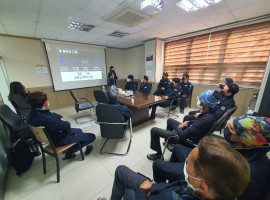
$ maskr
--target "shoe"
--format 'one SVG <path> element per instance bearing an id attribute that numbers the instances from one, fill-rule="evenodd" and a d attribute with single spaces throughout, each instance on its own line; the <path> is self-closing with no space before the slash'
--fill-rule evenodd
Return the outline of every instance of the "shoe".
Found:
<path id="1" fill-rule="evenodd" d="M 155 116 L 150 116 L 149 120 L 154 120 L 155 118 Z"/>
<path id="2" fill-rule="evenodd" d="M 65 156 L 62 160 L 65 160 L 70 159 L 75 157 L 75 153 L 71 153 L 67 152 L 66 151 Z"/>
<path id="3" fill-rule="evenodd" d="M 86 148 L 85 155 L 89 155 L 91 152 L 93 148 L 93 145 L 88 145 Z"/>
<path id="4" fill-rule="evenodd" d="M 171 109 L 172 112 L 174 110 L 178 107 L 176 106 L 172 106 Z"/>
<path id="5" fill-rule="evenodd" d="M 183 114 L 184 114 L 184 110 L 180 110 L 180 113 Z"/>
<path id="6" fill-rule="evenodd" d="M 161 155 L 157 154 L 148 154 L 147 157 L 148 159 L 154 161 L 158 159 L 161 159 Z"/>

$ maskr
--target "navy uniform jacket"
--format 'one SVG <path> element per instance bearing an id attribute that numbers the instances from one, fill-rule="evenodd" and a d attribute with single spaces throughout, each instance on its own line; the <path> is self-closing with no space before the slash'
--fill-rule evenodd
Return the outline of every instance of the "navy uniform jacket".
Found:
<path id="1" fill-rule="evenodd" d="M 143 82 L 140 87 L 139 92 L 146 94 L 148 94 L 149 95 L 151 91 L 152 87 L 153 86 L 149 83 L 147 82 L 144 84 Z"/>
<path id="2" fill-rule="evenodd" d="M 268 146 L 262 146 L 264 147 L 242 148 L 234 148 L 239 152 L 245 157 L 248 162 L 250 166 L 250 182 L 246 190 L 243 195 L 242 195 L 237 199 L 242 200 L 248 200 L 255 199 L 266 200 L 266 193 L 270 193 L 269 189 L 270 179 L 270 161 L 266 154 L 270 151 L 270 147 Z"/>
<path id="3" fill-rule="evenodd" d="M 180 139 L 183 140 L 189 139 L 196 143 L 198 143 L 201 138 L 205 136 L 205 135 L 210 129 L 217 121 L 218 120 L 218 116 L 216 112 L 214 111 L 208 111 L 201 113 L 197 119 L 195 120 L 194 121 L 192 125 L 183 130 L 182 128 L 178 128 L 176 131 Z"/>
<path id="4" fill-rule="evenodd" d="M 165 95 L 163 96 L 168 96 L 168 99 L 166 99 L 170 101 L 178 98 L 179 98 L 180 94 L 180 87 L 178 86 L 174 87 L 169 87 L 167 90 Z"/>
<path id="5" fill-rule="evenodd" d="M 49 108 L 45 110 L 34 108 L 36 109 L 31 109 L 30 115 L 28 121 L 29 124 L 34 127 L 43 126 L 45 127 L 52 141 L 56 146 L 60 140 L 64 139 L 66 135 L 70 133 L 72 129 L 69 122 L 61 120 L 62 116 L 58 114 L 50 112 Z"/>
<path id="6" fill-rule="evenodd" d="M 185 83 L 186 82 L 180 82 L 179 86 L 180 84 L 180 89 L 181 95 L 185 94 L 189 94 L 191 89 L 191 84 L 189 82 Z"/>
<path id="7" fill-rule="evenodd" d="M 136 84 L 133 80 L 132 82 L 127 82 L 125 86 L 125 90 L 129 90 L 136 91 Z"/>
<path id="8" fill-rule="evenodd" d="M 151 194 L 149 198 L 146 197 L 147 192 L 146 190 L 141 188 L 137 189 L 135 194 L 136 198 L 136 200 L 203 200 L 203 198 L 199 197 L 195 194 L 194 195 L 185 188 L 187 188 L 187 184 L 184 180 L 180 180 L 171 183 L 167 183 L 163 182 L 158 184 L 154 184 L 152 188 L 150 190 L 150 194 Z"/>
<path id="9" fill-rule="evenodd" d="M 190 91 L 191 93 L 192 85 L 188 80 L 186 84 L 188 84 L 189 89 L 189 93 Z"/>
<path id="10" fill-rule="evenodd" d="M 170 80 L 169 79 L 163 80 L 165 79 L 161 79 L 158 86 L 158 89 L 161 89 L 163 86 L 165 89 L 166 91 L 167 89 L 170 84 Z"/>
<path id="11" fill-rule="evenodd" d="M 225 96 L 223 91 L 220 91 L 220 98 L 221 96 L 220 103 L 219 102 L 218 106 L 216 110 L 217 113 L 219 118 L 229 109 L 235 106 L 234 96 L 233 95 L 229 96 Z"/>

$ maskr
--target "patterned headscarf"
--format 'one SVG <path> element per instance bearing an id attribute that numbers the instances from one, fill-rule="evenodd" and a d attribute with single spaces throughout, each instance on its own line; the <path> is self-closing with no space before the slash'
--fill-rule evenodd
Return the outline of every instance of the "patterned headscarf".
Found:
<path id="1" fill-rule="evenodd" d="M 246 146 L 253 147 L 259 146 L 268 145 L 270 141 L 270 118 L 261 117 L 253 116 L 249 116 L 245 115 L 237 118 L 233 120 L 234 128 L 238 136 L 242 139 L 242 143 L 246 145 Z"/>

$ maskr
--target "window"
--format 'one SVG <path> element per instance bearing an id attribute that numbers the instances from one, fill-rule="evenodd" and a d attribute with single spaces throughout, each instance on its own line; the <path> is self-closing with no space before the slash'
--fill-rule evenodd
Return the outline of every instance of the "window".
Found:
<path id="1" fill-rule="evenodd" d="M 164 72 L 175 75 L 173 76 L 181 77 L 183 73 L 188 73 L 190 76 L 190 81 L 194 82 L 215 83 L 219 83 L 220 80 L 226 77 L 233 78 L 235 83 L 240 85 L 255 86 L 260 86 L 264 73 L 270 50 L 270 22 L 263 23 L 236 28 L 212 33 L 185 39 L 169 42 L 165 44 L 164 62 Z"/>

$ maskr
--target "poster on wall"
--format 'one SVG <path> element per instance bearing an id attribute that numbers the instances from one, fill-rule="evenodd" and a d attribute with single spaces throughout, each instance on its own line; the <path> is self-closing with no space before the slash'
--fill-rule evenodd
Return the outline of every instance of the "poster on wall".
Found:
<path id="1" fill-rule="evenodd" d="M 48 72 L 48 67 L 45 65 L 38 65 L 37 63 L 36 68 L 37 73 L 42 74 L 47 74 Z"/>
<path id="2" fill-rule="evenodd" d="M 149 54 L 147 55 L 146 56 L 146 75 L 148 76 L 152 76 L 153 74 L 153 54 Z"/>

